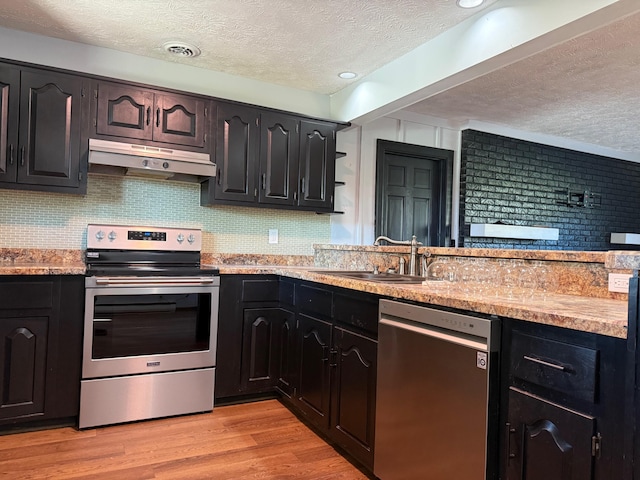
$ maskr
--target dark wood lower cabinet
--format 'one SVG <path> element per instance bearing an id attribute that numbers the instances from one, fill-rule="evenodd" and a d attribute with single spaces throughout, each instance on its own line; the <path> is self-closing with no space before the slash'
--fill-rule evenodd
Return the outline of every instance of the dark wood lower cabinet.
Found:
<path id="1" fill-rule="evenodd" d="M 0 319 L 0 356 L 4 368 L 0 374 L 2 378 L 0 385 L 0 419 L 7 419 L 39 415 L 44 415 L 45 408 L 45 388 L 47 368 L 47 360 L 48 330 L 50 317 L 47 315 L 39 317 L 8 317 Z"/>
<path id="2" fill-rule="evenodd" d="M 300 410 L 311 423 L 325 430 L 329 428 L 330 400 L 330 364 L 332 327 L 331 323 L 303 314 L 298 314 L 298 353 L 299 375 L 296 404 Z"/>
<path id="3" fill-rule="evenodd" d="M 291 354 L 289 346 L 294 317 L 293 313 L 277 307 L 269 308 L 252 308 L 244 310 L 243 340 L 241 366 L 241 391 L 256 393 L 273 390 L 275 386 L 282 382 L 282 388 L 286 388 L 286 366 Z"/>
<path id="4" fill-rule="evenodd" d="M 503 366 L 501 405 L 502 432 L 501 478 L 509 480 L 631 480 L 631 476 L 624 473 L 625 457 L 624 431 L 627 421 L 624 408 L 625 388 L 625 341 L 622 339 L 534 323 L 504 319 L 502 337 Z"/>
<path id="5" fill-rule="evenodd" d="M 292 406 L 301 412 L 303 417 L 367 468 L 372 470 L 373 464 L 377 362 L 377 296 L 303 282 L 296 287 L 296 303 L 298 327 L 298 393 Z"/>
<path id="6" fill-rule="evenodd" d="M 509 392 L 508 435 L 508 457 L 507 480 L 593 480 L 593 461 L 597 452 L 591 450 L 595 446 L 596 422 L 593 417 L 576 412 L 527 393 L 512 388 Z"/>
<path id="7" fill-rule="evenodd" d="M 341 447 L 368 469 L 372 471 L 375 416 L 375 399 L 377 356 L 377 296 L 323 285 L 268 276 L 248 275 L 223 275 L 221 279 L 216 382 L 216 400 L 228 402 L 240 397 L 278 392 L 284 403 L 330 440 Z"/>
<path id="8" fill-rule="evenodd" d="M 283 322 L 293 323 L 292 315 L 279 308 L 279 300 L 278 277 L 270 275 L 221 275 L 220 304 L 218 319 L 218 332 L 215 395 L 217 401 L 230 398 L 272 392 L 279 378 L 278 365 L 280 361 L 278 344 Z"/>
<path id="9" fill-rule="evenodd" d="M 276 390 L 280 392 L 285 398 L 291 398 L 294 394 L 294 390 L 296 374 L 295 338 L 296 326 L 295 313 L 285 308 L 280 308 L 275 324 L 276 330 L 276 334 L 274 339 L 276 347 Z"/>
<path id="10" fill-rule="evenodd" d="M 373 462 L 377 361 L 377 341 L 341 328 L 335 328 L 331 361 L 330 366 L 333 370 L 333 381 L 331 395 L 330 435 L 333 439 L 367 467 L 372 468 Z"/>
<path id="11" fill-rule="evenodd" d="M 20 425 L 42 421 L 67 420 L 77 416 L 79 409 L 79 393 L 81 368 L 84 295 L 84 278 L 80 276 L 43 277 L 9 276 L 0 278 L 0 426 Z"/>

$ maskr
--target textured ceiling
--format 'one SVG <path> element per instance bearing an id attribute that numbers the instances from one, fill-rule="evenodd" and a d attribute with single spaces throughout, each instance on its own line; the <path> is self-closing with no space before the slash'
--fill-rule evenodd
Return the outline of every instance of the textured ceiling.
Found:
<path id="1" fill-rule="evenodd" d="M 494 123 L 524 131 L 561 137 L 632 153 L 640 154 L 640 123 L 638 116 L 640 109 L 640 14 L 636 14 L 577 38 L 413 105 L 406 110 L 462 122 L 472 120 Z"/>
<path id="2" fill-rule="evenodd" d="M 338 73 L 349 70 L 363 76 L 418 46 L 478 11 L 459 9 L 452 0 L 202 0 L 0 0 L 0 26 L 63 39 L 196 66 L 213 70 L 324 94 L 335 93 L 349 83 L 337 77 Z M 195 58 L 171 57 L 161 46 L 171 40 L 193 43 L 202 50 L 202 56 Z"/>
<path id="3" fill-rule="evenodd" d="M 0 26 L 187 64 L 234 75 L 330 95 L 350 84 L 336 74 L 346 70 L 356 71 L 361 77 L 376 70 L 478 12 L 456 8 L 453 0 L 56 0 L 0 0 Z M 637 116 L 640 111 L 640 14 L 636 14 L 425 100 L 406 109 L 411 111 L 461 122 L 474 120 L 507 126 L 519 130 L 561 137 L 640 155 L 640 139 Z M 171 40 L 190 42 L 202 49 L 202 56 L 189 59 L 171 56 L 161 48 L 164 43 Z M 500 0 L 489 0 L 488 4 L 500 5 Z"/>

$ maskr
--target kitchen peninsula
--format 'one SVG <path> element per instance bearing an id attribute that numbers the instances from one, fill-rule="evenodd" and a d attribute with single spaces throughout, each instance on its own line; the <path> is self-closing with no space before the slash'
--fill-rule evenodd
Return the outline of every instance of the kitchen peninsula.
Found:
<path id="1" fill-rule="evenodd" d="M 496 315 L 622 338 L 626 338 L 627 308 L 626 294 L 607 294 L 605 280 L 600 273 L 594 273 L 594 266 L 604 272 L 609 268 L 616 271 L 631 271 L 638 256 L 630 252 L 582 252 L 476 249 L 421 248 L 420 253 L 430 251 L 436 256 L 515 258 L 570 264 L 560 274 L 558 292 L 544 296 L 534 294 L 524 300 L 501 295 L 500 285 L 495 285 L 495 294 L 482 296 L 471 294 L 458 284 L 448 290 L 420 285 L 397 285 L 342 278 L 325 272 L 329 269 L 344 270 L 372 270 L 374 262 L 385 269 L 393 264 L 392 255 L 406 253 L 402 247 L 382 247 L 323 245 L 315 245 L 315 259 L 305 256 L 292 257 L 275 255 L 220 255 L 203 253 L 203 264 L 219 267 L 221 275 L 244 274 L 267 274 L 300 279 L 407 300 L 475 312 Z M 82 275 L 86 272 L 81 252 L 72 250 L 40 250 L 0 249 L 0 275 Z M 596 279 L 600 285 L 584 283 Z M 583 291 L 576 291 L 576 285 Z"/>
<path id="2" fill-rule="evenodd" d="M 261 398 L 279 392 L 282 401 L 332 443 L 341 447 L 369 471 L 373 464 L 373 420 L 375 412 L 375 363 L 377 347 L 377 298 L 387 298 L 478 315 L 499 317 L 503 323 L 500 423 L 505 424 L 507 412 L 521 411 L 534 393 L 537 399 L 532 411 L 544 411 L 548 402 L 588 414 L 598 422 L 594 431 L 603 434 L 602 460 L 593 460 L 595 479 L 614 478 L 623 466 L 617 451 L 622 451 L 624 440 L 623 423 L 624 369 L 628 314 L 627 295 L 608 292 L 606 283 L 607 271 L 629 272 L 638 267 L 634 252 L 587 252 L 462 249 L 422 247 L 420 253 L 430 255 L 429 260 L 454 257 L 461 261 L 484 257 L 491 261 L 515 259 L 525 262 L 546 262 L 559 283 L 555 293 L 534 293 L 524 298 L 512 298 L 497 284 L 491 294 L 472 292 L 462 283 L 447 287 L 412 284 L 397 285 L 342 277 L 331 271 L 385 269 L 395 267 L 398 255 L 407 255 L 405 247 L 315 245 L 315 256 L 236 255 L 203 253 L 202 263 L 219 268 L 221 275 L 221 314 L 218 344 L 230 370 L 225 373 L 222 366 L 216 384 L 216 398 L 223 402 Z M 308 385 L 317 385 L 314 373 L 296 371 L 295 355 L 310 355 L 307 360 L 313 360 L 312 350 L 295 353 L 301 346 L 296 328 L 304 328 L 309 318 L 316 322 L 310 328 L 326 325 L 334 342 L 328 351 L 358 351 L 361 358 L 373 361 L 370 367 L 346 363 L 338 368 L 344 378 L 361 379 L 356 390 L 349 391 L 332 388 L 326 391 L 332 407 L 323 398 L 296 400 L 296 382 L 302 381 L 271 370 L 267 365 L 281 365 L 284 337 L 273 328 L 280 325 L 290 329 L 289 373 L 303 376 Z M 1 297 L 3 285 L 22 279 L 74 278 L 80 286 L 85 270 L 81 251 L 1 249 L 0 253 Z M 542 378 L 510 358 L 521 348 L 546 349 L 549 341 L 554 346 L 543 359 L 557 358 L 567 364 L 586 353 L 586 373 L 582 376 L 587 387 L 561 383 L 542 385 Z M 366 406 L 360 418 L 334 418 L 336 407 Z M 560 421 L 562 434 L 574 431 Z M 219 389 L 218 380 L 233 379 Z M 555 422 L 556 411 L 544 413 Z M 488 459 L 502 466 L 502 458 Z M 513 441 L 511 449 L 524 448 Z M 236 329 L 228 338 L 229 326 Z M 535 342 L 525 346 L 522 339 Z M 249 363 L 253 371 L 243 370 Z M 314 371 L 324 377 L 323 369 Z"/>

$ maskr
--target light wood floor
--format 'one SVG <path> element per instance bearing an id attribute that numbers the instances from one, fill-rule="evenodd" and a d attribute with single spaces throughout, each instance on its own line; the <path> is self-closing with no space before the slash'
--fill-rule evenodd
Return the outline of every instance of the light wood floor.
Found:
<path id="1" fill-rule="evenodd" d="M 194 415 L 79 431 L 71 427 L 0 436 L 0 479 L 90 479 L 94 480 L 193 479 L 288 479 L 327 480 L 331 479 L 364 480 L 368 478 L 302 423 L 275 399 L 260 402 L 229 406 L 216 407 L 212 413 Z"/>

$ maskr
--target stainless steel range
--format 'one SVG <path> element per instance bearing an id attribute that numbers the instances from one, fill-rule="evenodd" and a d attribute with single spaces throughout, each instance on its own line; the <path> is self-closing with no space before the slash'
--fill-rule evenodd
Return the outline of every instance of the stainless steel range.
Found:
<path id="1" fill-rule="evenodd" d="M 186 229 L 104 225 L 89 225 L 87 232 L 85 319 L 79 426 L 81 428 L 213 410 L 219 288 L 219 272 L 215 269 L 203 269 L 200 264 L 202 236 L 201 230 Z"/>

